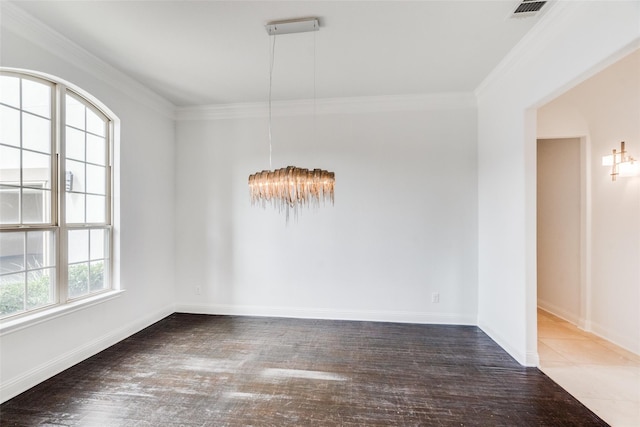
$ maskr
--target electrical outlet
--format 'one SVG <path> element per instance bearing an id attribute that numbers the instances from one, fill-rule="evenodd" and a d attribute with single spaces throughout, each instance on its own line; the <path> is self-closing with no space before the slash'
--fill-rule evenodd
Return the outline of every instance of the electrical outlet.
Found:
<path id="1" fill-rule="evenodd" d="M 433 294 L 432 292 L 432 303 L 439 303 L 439 297 L 440 297 L 438 292 L 434 292 Z"/>
<path id="2" fill-rule="evenodd" d="M 200 295 L 201 293 L 201 288 L 198 286 L 196 286 L 195 289 L 195 293 L 196 295 Z"/>

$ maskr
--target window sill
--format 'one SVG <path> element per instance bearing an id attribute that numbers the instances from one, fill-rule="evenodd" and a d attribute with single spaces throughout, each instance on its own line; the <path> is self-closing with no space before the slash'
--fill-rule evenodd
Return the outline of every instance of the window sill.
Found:
<path id="1" fill-rule="evenodd" d="M 28 314 L 14 319 L 0 320 L 0 336 L 6 335 L 53 319 L 59 317 L 67 315 L 116 298 L 123 294 L 125 290 L 114 290 L 84 299 L 65 304 L 55 306 L 32 314 Z"/>

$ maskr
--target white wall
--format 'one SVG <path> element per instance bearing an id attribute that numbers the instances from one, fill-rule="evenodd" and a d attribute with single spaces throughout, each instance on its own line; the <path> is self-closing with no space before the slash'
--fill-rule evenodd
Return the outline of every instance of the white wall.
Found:
<path id="1" fill-rule="evenodd" d="M 543 18 L 478 89 L 479 187 L 479 294 L 478 325 L 521 363 L 527 365 L 537 365 L 536 300 L 536 210 L 535 196 L 536 170 L 536 128 L 535 109 L 611 62 L 623 52 L 629 52 L 632 45 L 637 44 L 640 36 L 640 3 L 633 1 L 597 2 L 555 2 Z"/>
<path id="2" fill-rule="evenodd" d="M 248 174 L 269 168 L 266 116 L 178 121 L 177 130 L 177 217 L 180 229 L 177 239 L 177 302 L 179 311 L 394 321 L 474 324 L 476 319 L 477 216 L 476 211 L 476 110 L 472 94 L 407 99 L 408 108 L 403 101 L 375 99 L 383 107 L 371 109 L 372 100 L 340 101 L 330 105 L 319 101 L 314 130 L 313 114 L 301 113 L 294 103 L 275 110 L 273 122 L 273 167 L 292 165 L 336 172 L 336 205 L 304 212 L 286 226 L 284 214 L 250 206 L 247 183 Z M 440 303 L 431 303 L 433 292 L 440 293 Z"/>
<path id="3" fill-rule="evenodd" d="M 564 138 L 562 139 L 538 139 L 537 144 L 537 280 L 538 306 L 578 325 L 581 316 L 582 288 L 582 225 L 581 221 L 582 193 L 581 138 Z"/>
<path id="4" fill-rule="evenodd" d="M 640 352 L 640 257 L 640 177 L 621 177 L 615 182 L 610 181 L 610 168 L 601 166 L 601 157 L 610 153 L 613 148 L 619 149 L 621 140 L 626 141 L 628 151 L 636 158 L 640 158 L 640 50 L 637 50 L 539 109 L 538 114 L 538 135 L 582 135 L 588 138 L 590 155 L 587 160 L 590 173 L 590 224 L 589 303 L 585 318 L 578 320 L 579 325 L 639 354 Z"/>
<path id="5" fill-rule="evenodd" d="M 121 120 L 120 142 L 115 167 L 120 179 L 116 191 L 116 204 L 119 208 L 116 233 L 119 249 L 116 253 L 117 271 L 122 294 L 107 301 L 23 328 L 14 328 L 1 334 L 0 400 L 4 401 L 173 312 L 174 244 L 174 150 L 175 128 L 172 117 L 173 107 L 141 86 L 60 37 L 9 4 L 2 2 L 2 47 L 0 61 L 1 66 L 34 70 L 56 76 L 82 88 L 104 103 Z"/>

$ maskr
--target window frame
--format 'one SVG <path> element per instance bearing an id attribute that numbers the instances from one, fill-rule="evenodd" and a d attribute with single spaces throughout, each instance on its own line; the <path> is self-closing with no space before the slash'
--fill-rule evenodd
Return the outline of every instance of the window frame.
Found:
<path id="1" fill-rule="evenodd" d="M 37 320 L 89 305 L 120 293 L 119 285 L 114 278 L 116 248 L 114 227 L 115 211 L 114 183 L 116 179 L 113 168 L 115 156 L 117 130 L 119 130 L 119 122 L 116 116 L 90 94 L 65 81 L 41 73 L 0 67 L 0 74 L 41 83 L 50 87 L 50 160 L 51 197 L 49 222 L 41 223 L 23 223 L 22 195 L 25 188 L 23 180 L 23 165 L 21 161 L 19 174 L 20 184 L 15 187 L 19 192 L 20 205 L 17 224 L 0 224 L 0 233 L 21 232 L 38 231 L 50 231 L 55 239 L 54 248 L 55 269 L 52 302 L 30 310 L 25 301 L 24 310 L 0 317 L 0 333 L 5 332 L 6 327 L 12 328 L 33 319 Z M 66 186 L 66 135 L 68 123 L 66 121 L 66 104 L 67 96 L 72 97 L 104 121 L 105 167 L 105 202 L 103 222 L 88 222 L 86 201 L 84 207 L 85 222 L 80 223 L 67 223 L 66 212 L 67 191 Z M 92 292 L 88 278 L 88 293 L 70 298 L 70 289 L 68 253 L 69 246 L 68 237 L 71 230 L 88 230 L 89 237 L 95 229 L 105 230 L 104 249 L 102 257 L 104 288 Z M 20 105 L 17 109 L 20 113 L 20 148 L 22 158 L 23 140 L 22 113 L 31 113 L 24 110 L 22 92 L 20 88 Z M 84 167 L 95 164 L 86 158 L 86 136 L 93 133 L 85 128 L 85 152 Z M 86 262 L 89 269 L 93 261 L 90 254 Z M 28 274 L 28 268 L 25 264 L 24 271 Z M 90 193 L 85 189 L 85 197 Z"/>

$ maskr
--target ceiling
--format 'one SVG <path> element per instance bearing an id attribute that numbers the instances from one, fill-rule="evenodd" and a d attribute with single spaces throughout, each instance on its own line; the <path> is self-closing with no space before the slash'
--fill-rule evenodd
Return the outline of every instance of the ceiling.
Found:
<path id="1" fill-rule="evenodd" d="M 422 1 L 87 1 L 17 1 L 19 7 L 103 60 L 121 70 L 178 106 L 221 104 L 265 101 L 268 96 L 270 39 L 263 26 L 270 21 L 314 16 L 320 19 L 321 31 L 277 36 L 273 77 L 273 100 L 313 98 L 315 68 L 315 97 L 323 98 L 398 95 L 473 91 L 540 17 L 510 18 L 518 0 Z"/>

